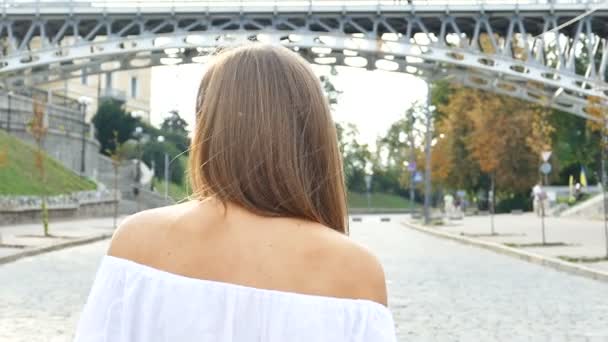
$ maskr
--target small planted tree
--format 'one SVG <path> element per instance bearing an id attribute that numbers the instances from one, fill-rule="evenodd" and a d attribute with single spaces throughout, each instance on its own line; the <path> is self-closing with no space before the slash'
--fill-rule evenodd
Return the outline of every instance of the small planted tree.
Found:
<path id="1" fill-rule="evenodd" d="M 45 237 L 50 237 L 49 230 L 46 185 L 46 179 L 45 158 L 42 146 L 48 130 L 45 118 L 45 105 L 40 101 L 34 99 L 33 106 L 33 116 L 28 126 L 28 131 L 33 137 L 36 143 L 35 160 L 35 165 L 38 171 L 42 187 L 41 201 L 42 221 Z"/>
<path id="2" fill-rule="evenodd" d="M 114 173 L 114 180 L 113 184 L 114 192 L 114 211 L 113 220 L 114 228 L 117 228 L 118 207 L 119 197 L 118 199 L 119 190 L 118 186 L 119 170 L 120 167 L 126 158 L 127 154 L 127 150 L 125 144 L 119 142 L 118 132 L 114 130 L 114 150 L 108 150 L 107 152 L 112 160 L 112 164 Z"/>

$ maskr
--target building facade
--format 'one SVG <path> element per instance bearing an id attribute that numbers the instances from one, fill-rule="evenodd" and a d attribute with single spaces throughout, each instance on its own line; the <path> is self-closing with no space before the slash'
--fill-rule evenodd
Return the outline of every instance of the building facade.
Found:
<path id="1" fill-rule="evenodd" d="M 50 95 L 60 96 L 78 100 L 84 97 L 88 99 L 87 110 L 87 121 L 90 121 L 96 111 L 100 101 L 107 98 L 115 100 L 123 103 L 126 111 L 137 117 L 139 117 L 145 122 L 150 122 L 150 99 L 151 89 L 150 85 L 151 73 L 151 69 L 137 69 L 133 70 L 101 74 L 91 75 L 83 74 L 79 77 L 66 80 L 49 83 L 37 86 L 39 88 L 49 91 Z"/>

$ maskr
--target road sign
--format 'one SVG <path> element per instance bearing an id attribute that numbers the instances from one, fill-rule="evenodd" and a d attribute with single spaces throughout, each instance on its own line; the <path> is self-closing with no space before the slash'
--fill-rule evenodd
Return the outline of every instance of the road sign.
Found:
<path id="1" fill-rule="evenodd" d="M 543 161 L 546 163 L 549 159 L 551 157 L 552 151 L 543 151 L 541 154 Z"/>
<path id="2" fill-rule="evenodd" d="M 550 173 L 552 169 L 551 164 L 545 162 L 541 165 L 540 170 L 540 172 L 546 175 Z"/>
<path id="3" fill-rule="evenodd" d="M 416 170 L 416 162 L 410 162 L 408 165 L 408 171 L 412 172 Z"/>
<path id="4" fill-rule="evenodd" d="M 421 173 L 420 172 L 416 172 L 414 176 L 414 181 L 415 183 L 419 183 L 423 181 L 423 177 Z"/>

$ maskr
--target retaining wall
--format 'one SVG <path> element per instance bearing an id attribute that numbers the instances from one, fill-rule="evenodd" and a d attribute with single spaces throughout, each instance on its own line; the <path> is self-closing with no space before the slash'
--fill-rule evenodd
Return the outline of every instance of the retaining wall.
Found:
<path id="1" fill-rule="evenodd" d="M 85 217 L 104 217 L 113 215 L 116 201 L 114 191 L 103 190 L 101 191 L 86 191 L 67 195 L 53 196 L 47 198 L 47 204 L 49 219 L 61 219 Z M 41 198 L 33 196 L 4 196 L 0 198 L 0 226 L 29 223 L 40 222 L 42 213 L 41 206 Z M 118 200 L 120 200 L 120 194 L 118 194 Z"/>

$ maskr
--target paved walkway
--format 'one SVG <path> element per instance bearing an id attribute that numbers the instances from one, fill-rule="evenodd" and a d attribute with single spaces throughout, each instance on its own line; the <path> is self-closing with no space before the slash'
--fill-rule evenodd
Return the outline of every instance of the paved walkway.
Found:
<path id="1" fill-rule="evenodd" d="M 43 231 L 42 224 L 38 223 L 32 224 L 24 224 L 12 226 L 0 226 L 0 259 L 4 257 L 21 253 L 28 250 L 55 245 L 68 242 L 72 242 L 81 239 L 95 237 L 104 234 L 111 234 L 113 230 L 113 220 L 106 218 L 93 218 L 89 219 L 58 221 L 54 221 L 50 223 L 49 228 L 50 234 L 54 237 L 43 237 Z"/>
<path id="2" fill-rule="evenodd" d="M 476 216 L 466 217 L 462 220 L 451 221 L 444 226 L 437 226 L 438 230 L 467 235 L 479 239 L 495 242 L 520 245 L 519 247 L 531 252 L 552 257 L 558 257 L 563 256 L 575 258 L 585 257 L 590 258 L 602 257 L 606 255 L 606 244 L 603 221 L 574 218 L 545 217 L 545 234 L 547 243 L 565 243 L 567 246 L 560 246 L 542 247 L 525 245 L 542 243 L 542 236 L 541 219 L 532 213 L 515 215 L 509 214 L 495 216 L 494 220 L 496 236 L 490 236 L 491 228 L 491 221 L 490 216 Z M 585 263 L 580 264 L 588 267 L 608 271 L 608 260 L 603 262 Z"/>
<path id="3" fill-rule="evenodd" d="M 390 307 L 394 314 L 400 341 L 485 341 L 608 341 L 608 284 L 562 273 L 483 250 L 436 238 L 402 227 L 399 223 L 404 217 L 392 217 L 392 222 L 380 222 L 379 216 L 365 216 L 362 222 L 351 223 L 352 237 L 369 248 L 380 257 L 387 273 Z M 101 257 L 107 248 L 107 241 L 23 259 L 0 266 L 0 341 L 29 342 L 70 341 L 77 321 Z"/>

